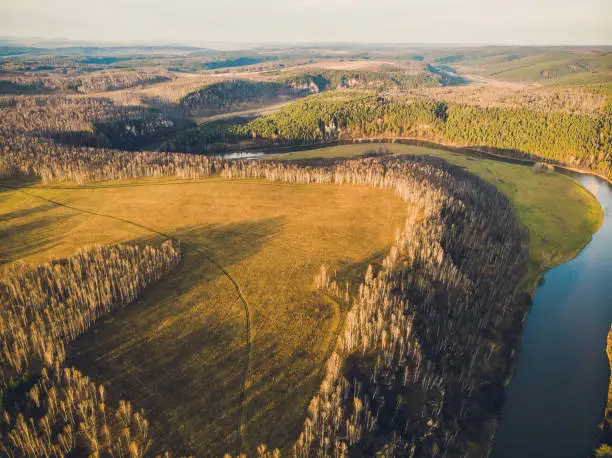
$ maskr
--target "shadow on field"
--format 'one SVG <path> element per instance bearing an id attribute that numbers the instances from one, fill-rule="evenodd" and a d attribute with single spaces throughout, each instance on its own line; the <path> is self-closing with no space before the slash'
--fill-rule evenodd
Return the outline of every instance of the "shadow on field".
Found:
<path id="1" fill-rule="evenodd" d="M 207 257 L 212 258 L 231 273 L 231 265 L 256 253 L 280 230 L 282 222 L 279 218 L 221 226 L 188 228 L 171 234 L 182 242 L 183 260 L 166 278 L 146 290 L 142 299 L 102 320 L 69 347 L 67 365 L 75 366 L 99 383 L 103 383 L 112 402 L 122 399 L 130 400 L 138 410 L 143 408 L 152 426 L 153 452 L 172 451 L 175 455 L 219 456 L 234 450 L 241 388 L 248 356 L 245 352 L 245 321 L 244 310 L 233 285 Z M 206 443 L 207 438 L 217 438 L 216 443 Z"/>
<path id="2" fill-rule="evenodd" d="M 265 368 L 266 377 L 248 386 L 246 408 L 248 416 L 249 456 L 256 455 L 253 444 L 265 443 L 272 447 L 282 447 L 283 456 L 290 455 L 290 448 L 303 430 L 308 405 L 319 389 L 324 377 L 327 362 L 344 327 L 346 313 L 350 310 L 351 303 L 312 290 L 301 299 L 306 309 L 313 314 L 304 322 L 306 326 L 316 327 L 326 322 L 329 332 L 318 337 L 325 337 L 326 343 L 309 341 L 309 348 L 293 347 L 292 353 L 286 354 L 287 349 L 278 347 L 278 343 L 270 339 L 262 339 L 256 331 L 254 342 L 254 368 Z M 359 285 L 363 282 L 368 265 L 372 265 L 375 272 L 380 269 L 380 264 L 389 251 L 381 250 L 359 261 L 342 263 L 338 266 L 337 277 L 342 291 L 348 279 L 350 291 L 353 297 L 358 293 Z"/>
<path id="3" fill-rule="evenodd" d="M 47 203 L 27 208 L 18 209 L 8 213 L 0 214 L 0 222 L 9 222 L 13 219 L 32 216 L 39 213 L 43 213 L 56 207 L 55 206 Z"/>
<path id="4" fill-rule="evenodd" d="M 67 221 L 76 215 L 48 215 L 48 210 L 53 210 L 53 206 L 41 206 L 30 209 L 25 209 L 0 216 L 0 223 L 5 223 L 13 219 L 20 217 L 33 217 L 35 219 L 19 224 L 8 226 L 3 226 L 0 230 L 0 266 L 17 260 L 26 255 L 33 255 L 51 248 L 58 245 L 61 236 L 53 231 L 54 224 Z"/>

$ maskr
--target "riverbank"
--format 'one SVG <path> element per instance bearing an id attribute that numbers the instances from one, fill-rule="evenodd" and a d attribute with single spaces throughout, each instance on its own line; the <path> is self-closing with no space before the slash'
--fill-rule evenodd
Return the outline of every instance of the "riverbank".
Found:
<path id="1" fill-rule="evenodd" d="M 540 163 L 551 165 L 556 169 L 596 176 L 612 184 L 612 175 L 606 175 L 595 170 L 575 167 L 555 161 L 550 161 L 536 155 L 522 153 L 506 150 L 507 154 L 496 152 L 500 149 L 489 147 L 480 147 L 472 145 L 446 142 L 438 138 L 433 138 L 409 137 L 364 137 L 339 139 L 308 143 L 301 143 L 289 142 L 274 145 L 267 141 L 249 141 L 224 145 L 228 152 L 239 151 L 256 151 L 271 154 L 282 152 L 305 151 L 345 145 L 366 144 L 404 144 L 436 149 L 442 149 L 452 152 L 458 152 L 466 154 L 478 154 L 504 161 L 518 164 L 533 165 Z"/>
<path id="2" fill-rule="evenodd" d="M 538 170 L 524 165 L 536 164 L 530 161 L 496 156 L 489 157 L 478 151 L 446 147 L 425 142 L 406 142 L 383 143 L 376 141 L 361 141 L 316 148 L 302 148 L 297 151 L 265 155 L 266 158 L 284 160 L 294 159 L 339 158 L 362 155 L 378 148 L 387 149 L 395 154 L 423 154 L 436 156 L 461 167 L 493 184 L 511 201 L 521 222 L 530 233 L 530 262 L 523 286 L 526 292 L 533 293 L 539 281 L 546 271 L 572 259 L 590 242 L 592 234 L 600 228 L 603 221 L 603 214 L 597 199 L 570 176 Z"/>
<path id="3" fill-rule="evenodd" d="M 593 176 L 581 175 L 578 180 L 596 196 L 604 210 L 604 223 L 593 236 L 591 241 L 574 259 L 546 272 L 544 279 L 535 292 L 516 357 L 516 368 L 506 393 L 506 399 L 494 442 L 492 456 L 496 458 L 533 457 L 571 458 L 591 455 L 601 439 L 600 428 L 610 381 L 609 364 L 604 351 L 612 317 L 609 301 L 612 292 L 609 279 L 612 275 L 609 253 L 612 246 L 612 187 L 606 182 Z"/>
<path id="4" fill-rule="evenodd" d="M 576 258 L 591 241 L 594 234 L 601 228 L 604 218 L 600 202 L 573 177 L 531 167 L 535 162 L 488 154 L 482 151 L 470 151 L 454 148 L 450 150 L 437 147 L 429 148 L 396 142 L 392 143 L 362 142 L 269 155 L 269 159 L 300 159 L 333 158 L 362 155 L 378 146 L 398 154 L 426 154 L 440 157 L 473 173 L 494 185 L 510 199 L 520 220 L 530 233 L 530 261 L 523 285 L 524 290 L 531 297 L 547 271 Z M 515 371 L 519 347 L 531 306 L 531 300 L 526 298 L 505 316 L 504 332 L 495 341 L 498 346 L 497 377 L 506 390 Z M 498 417 L 492 417 L 487 429 L 490 439 L 485 443 L 475 443 L 474 448 L 482 455 L 487 455 L 493 443 L 498 423 Z"/>

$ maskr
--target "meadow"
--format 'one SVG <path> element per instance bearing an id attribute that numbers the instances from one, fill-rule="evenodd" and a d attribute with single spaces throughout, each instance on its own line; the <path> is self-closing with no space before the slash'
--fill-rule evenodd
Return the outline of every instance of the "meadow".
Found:
<path id="1" fill-rule="evenodd" d="M 145 179 L 81 187 L 47 187 L 38 185 L 25 189 L 0 192 L 0 209 L 3 226 L 0 248 L 2 264 L 22 259 L 34 263 L 71 255 L 78 247 L 95 243 L 138 242 L 157 243 L 167 236 L 180 240 L 184 259 L 163 281 L 147 289 L 142 300 L 101 321 L 69 348 L 67 362 L 105 386 L 112 401 L 127 397 L 139 408 L 143 408 L 153 427 L 153 451 L 171 450 L 177 454 L 218 455 L 241 448 L 252 453 L 262 441 L 276 448 L 292 444 L 301 429 L 306 406 L 321 381 L 323 368 L 348 306 L 314 289 L 314 278 L 323 262 L 338 271 L 339 284 L 359 285 L 368 266 L 383 258 L 406 214 L 406 205 L 390 193 L 361 186 L 297 185 L 251 181 L 230 182 L 215 178 L 197 182 Z M 247 301 L 250 324 L 250 356 L 245 350 L 245 310 L 234 285 L 219 267 L 231 275 Z M 244 412 L 240 411 L 244 378 L 246 377 Z M 241 434 L 236 434 L 241 415 L 245 420 Z"/>
<path id="2" fill-rule="evenodd" d="M 345 145 L 267 156 L 270 159 L 282 160 L 349 157 L 366 153 L 382 147 L 397 155 L 429 155 L 442 158 L 453 164 L 460 166 L 497 187 L 510 201 L 520 221 L 529 230 L 529 271 L 525 280 L 526 287 L 531 290 L 535 287 L 538 280 L 547 270 L 574 257 L 590 240 L 591 236 L 601 225 L 603 218 L 601 209 L 595 197 L 570 177 L 561 174 L 541 171 L 528 166 L 508 163 L 492 159 L 475 158 L 462 154 L 443 150 L 400 144 L 366 144 Z"/>
<path id="3" fill-rule="evenodd" d="M 178 454 L 219 455 L 228 452 L 253 452 L 261 442 L 286 451 L 301 431 L 307 405 L 323 379 L 325 365 L 342 328 L 349 304 L 315 288 L 315 277 L 324 263 L 337 272 L 338 284 L 355 294 L 368 265 L 381 263 L 406 215 L 406 205 L 387 191 L 358 186 L 309 185 L 249 180 L 229 181 L 216 176 L 195 181 L 147 178 L 82 185 L 44 185 L 22 181 L 4 182 L 9 186 L 26 186 L 19 189 L 4 188 L 0 195 L 0 216 L 3 226 L 0 248 L 0 263 L 7 265 L 21 259 L 35 264 L 72 254 L 80 247 L 97 243 L 137 242 L 156 245 L 168 238 L 179 240 L 184 259 L 165 279 L 147 289 L 141 300 L 104 318 L 68 347 L 66 363 L 106 386 L 109 400 L 130 399 L 137 408 L 143 408 L 152 425 L 153 453 L 168 450 Z M 509 198 L 521 223 L 529 230 L 529 269 L 523 285 L 530 290 L 545 271 L 577 254 L 600 224 L 601 211 L 594 197 L 569 177 L 535 170 L 531 167 L 472 157 L 442 150 L 397 144 L 357 144 L 267 156 L 271 159 L 343 158 L 362 155 L 382 146 L 399 155 L 433 155 L 460 166 L 492 183 Z"/>

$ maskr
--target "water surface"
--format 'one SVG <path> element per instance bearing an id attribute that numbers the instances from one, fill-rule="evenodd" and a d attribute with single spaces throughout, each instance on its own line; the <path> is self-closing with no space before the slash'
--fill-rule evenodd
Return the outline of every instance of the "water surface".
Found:
<path id="1" fill-rule="evenodd" d="M 599 437 L 598 425 L 602 422 L 608 393 L 609 371 L 606 353 L 606 339 L 612 317 L 612 188 L 606 181 L 587 175 L 578 175 L 577 179 L 597 197 L 604 211 L 604 223 L 593 239 L 576 258 L 553 269 L 545 274 L 544 283 L 537 288 L 522 338 L 515 372 L 508 389 L 492 452 L 492 458 L 587 458 L 597 445 Z"/>

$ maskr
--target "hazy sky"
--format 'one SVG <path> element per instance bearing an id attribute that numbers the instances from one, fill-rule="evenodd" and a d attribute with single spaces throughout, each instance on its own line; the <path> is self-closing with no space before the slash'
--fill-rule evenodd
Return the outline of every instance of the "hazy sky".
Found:
<path id="1" fill-rule="evenodd" d="M 340 41 L 414 43 L 497 43 L 612 44 L 612 0 L 163 0 L 0 0 L 0 35 L 54 37 L 89 40 L 119 41 L 146 40 L 185 42 L 229 41 L 238 42 Z"/>

